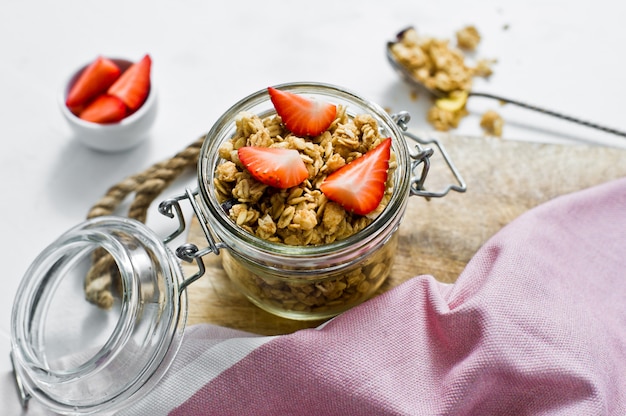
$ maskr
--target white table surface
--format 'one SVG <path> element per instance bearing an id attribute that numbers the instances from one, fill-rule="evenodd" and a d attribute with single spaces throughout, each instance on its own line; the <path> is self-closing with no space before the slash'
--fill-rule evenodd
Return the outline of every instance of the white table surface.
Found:
<path id="1" fill-rule="evenodd" d="M 64 231 L 83 220 L 91 205 L 115 182 L 175 153 L 207 131 L 229 106 L 250 93 L 270 85 L 293 81 L 316 81 L 332 83 L 355 91 L 393 111 L 408 110 L 413 117 L 409 127 L 420 130 L 431 129 L 425 120 L 427 99 L 412 100 L 408 89 L 387 64 L 384 53 L 386 41 L 408 25 L 416 26 L 421 34 L 449 38 L 466 24 L 475 24 L 483 36 L 477 56 L 499 60 L 489 81 L 476 80 L 474 89 L 509 96 L 626 131 L 624 68 L 626 52 L 625 4 L 609 0 L 591 2 L 557 0 L 499 1 L 319 1 L 302 3 L 270 0 L 264 1 L 211 2 L 198 0 L 176 1 L 29 1 L 5 0 L 0 7 L 0 138 L 3 148 L 0 159 L 2 289 L 0 293 L 0 414 L 20 414 L 9 379 L 10 313 L 18 283 L 35 256 Z M 116 154 L 97 153 L 75 141 L 57 106 L 57 95 L 65 76 L 99 54 L 139 58 L 147 52 L 153 57 L 153 80 L 159 91 L 159 114 L 149 141 L 130 151 Z M 505 118 L 504 139 L 626 147 L 626 139 L 484 99 L 471 98 L 468 106 L 470 114 L 455 132 L 466 135 L 483 135 L 478 119 L 487 108 L 497 109 Z M 157 229 L 161 227 L 156 210 L 147 223 Z"/>

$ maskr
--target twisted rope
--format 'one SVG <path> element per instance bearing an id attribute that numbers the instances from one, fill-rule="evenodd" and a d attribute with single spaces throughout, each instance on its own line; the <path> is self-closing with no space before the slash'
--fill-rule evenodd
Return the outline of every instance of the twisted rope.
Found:
<path id="1" fill-rule="evenodd" d="M 136 193 L 128 211 L 128 217 L 145 223 L 147 216 L 148 209 L 157 196 L 188 168 L 197 165 L 199 154 L 205 137 L 201 137 L 171 158 L 157 163 L 143 171 L 128 177 L 110 188 L 102 198 L 92 206 L 87 215 L 88 219 L 100 216 L 111 215 L 118 207 L 132 192 Z M 121 288 L 121 281 L 118 268 L 111 255 L 103 249 L 97 249 L 92 256 L 92 265 L 86 276 L 84 284 L 85 295 L 88 301 L 102 308 L 110 309 L 114 302 L 113 287 L 119 292 Z"/>

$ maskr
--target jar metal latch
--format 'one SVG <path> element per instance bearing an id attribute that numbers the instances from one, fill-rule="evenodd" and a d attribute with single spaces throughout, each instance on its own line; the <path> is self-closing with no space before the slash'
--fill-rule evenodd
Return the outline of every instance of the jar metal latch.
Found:
<path id="1" fill-rule="evenodd" d="M 462 193 L 466 191 L 467 186 L 463 178 L 447 152 L 441 143 L 435 138 L 424 139 L 407 131 L 408 127 L 407 125 L 410 120 L 410 114 L 404 111 L 391 115 L 394 122 L 400 127 L 403 132 L 404 136 L 409 138 L 415 142 L 415 149 L 409 149 L 410 156 L 412 160 L 411 165 L 411 170 L 414 174 L 420 165 L 422 165 L 421 171 L 419 175 L 411 177 L 410 196 L 422 196 L 427 198 L 442 197 L 446 195 L 452 190 Z M 434 144 L 445 161 L 448 167 L 452 173 L 457 183 L 448 185 L 442 191 L 429 191 L 425 189 L 424 184 L 430 168 L 430 159 L 434 152 L 432 148 L 422 147 L 423 146 Z"/>
<path id="2" fill-rule="evenodd" d="M 170 218 L 178 217 L 179 225 L 177 229 L 164 239 L 164 243 L 169 243 L 185 231 L 186 225 L 180 204 L 181 200 L 188 200 L 197 218 L 208 243 L 207 247 L 201 249 L 192 243 L 187 243 L 178 247 L 175 252 L 177 257 L 182 260 L 189 263 L 195 261 L 198 267 L 198 271 L 193 275 L 187 278 L 180 284 L 179 291 L 183 291 L 188 286 L 203 276 L 206 270 L 202 257 L 208 254 L 219 254 L 220 249 L 226 246 L 222 243 L 216 243 L 211 236 L 211 233 L 207 226 L 207 222 L 205 216 L 196 199 L 198 193 L 197 189 L 193 190 L 186 188 L 184 194 L 169 198 L 163 201 L 159 204 L 158 211 L 162 214 Z"/>

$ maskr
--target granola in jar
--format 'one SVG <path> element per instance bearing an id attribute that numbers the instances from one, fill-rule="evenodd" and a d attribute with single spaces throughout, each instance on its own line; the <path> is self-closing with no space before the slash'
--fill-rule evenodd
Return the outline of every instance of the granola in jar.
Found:
<path id="1" fill-rule="evenodd" d="M 393 191 L 393 173 L 396 168 L 395 155 L 391 153 L 384 197 L 376 209 L 367 215 L 358 215 L 348 211 L 336 202 L 330 201 L 320 189 L 321 184 L 327 176 L 373 149 L 385 138 L 380 136 L 376 120 L 365 113 L 350 118 L 343 106 L 338 106 L 336 118 L 324 132 L 314 137 L 298 137 L 284 127 L 280 116 L 274 115 L 262 118 L 254 114 L 240 114 L 236 121 L 237 133 L 220 147 L 220 156 L 224 161 L 217 168 L 215 183 L 220 204 L 231 200 L 230 217 L 241 227 L 265 240 L 292 245 L 309 245 L 326 244 L 345 238 L 358 232 L 371 223 L 373 218 L 384 209 Z M 308 178 L 299 185 L 285 189 L 273 188 L 256 180 L 242 164 L 238 156 L 238 150 L 245 146 L 257 146 L 293 149 L 298 151 L 308 171 Z"/>
<path id="2" fill-rule="evenodd" d="M 364 230 L 385 210 L 394 193 L 394 174 L 397 168 L 396 152 L 388 151 L 380 200 L 365 213 L 359 213 L 323 191 L 325 183 L 330 176 L 357 164 L 371 156 L 392 139 L 382 135 L 377 119 L 368 113 L 350 114 L 346 105 L 338 104 L 334 116 L 325 129 L 315 135 L 297 134 L 291 130 L 279 112 L 263 116 L 246 111 L 236 114 L 234 133 L 218 147 L 220 160 L 215 169 L 213 184 L 216 200 L 227 208 L 230 220 L 246 232 L 272 244 L 307 247 L 326 245 L 345 240 Z M 223 267 L 233 282 L 252 302 L 273 313 L 297 319 L 317 319 L 334 315 L 372 296 L 390 273 L 397 244 L 397 235 L 393 233 L 357 257 L 330 271 L 316 271 L 314 267 L 285 268 L 281 265 L 270 267 L 232 251 L 221 252 Z M 242 161 L 242 148 L 258 148 L 285 149 L 297 152 L 306 169 L 305 179 L 293 186 L 280 187 L 274 176 L 267 184 L 257 178 L 258 172 Z"/>

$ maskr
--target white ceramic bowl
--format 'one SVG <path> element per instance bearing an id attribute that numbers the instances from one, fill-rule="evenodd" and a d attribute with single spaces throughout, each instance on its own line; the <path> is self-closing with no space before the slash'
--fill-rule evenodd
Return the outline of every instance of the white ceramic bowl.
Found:
<path id="1" fill-rule="evenodd" d="M 106 152 L 117 152 L 127 150 L 136 146 L 147 138 L 156 118 L 157 108 L 157 93 L 152 78 L 149 94 L 142 106 L 136 111 L 119 122 L 110 124 L 102 124 L 85 121 L 73 114 L 65 104 L 68 92 L 80 74 L 87 67 L 87 64 L 73 73 L 63 85 L 58 96 L 58 102 L 62 113 L 75 134 L 75 138 L 85 145 L 93 149 Z M 131 61 L 124 59 L 111 58 L 123 71 L 131 65 Z"/>

